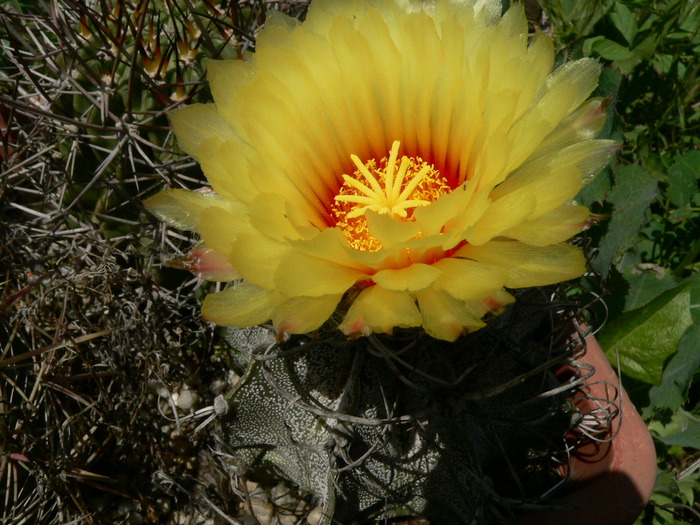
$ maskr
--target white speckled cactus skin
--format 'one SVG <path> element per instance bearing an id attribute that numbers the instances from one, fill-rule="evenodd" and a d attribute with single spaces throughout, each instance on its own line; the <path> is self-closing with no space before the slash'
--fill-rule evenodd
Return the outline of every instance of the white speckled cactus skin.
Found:
<path id="1" fill-rule="evenodd" d="M 515 306 L 490 328 L 451 344 L 415 334 L 348 340 L 300 337 L 278 345 L 270 327 L 227 329 L 227 338 L 243 377 L 228 397 L 230 410 L 221 422 L 224 440 L 252 473 L 284 479 L 317 496 L 325 510 L 327 522 L 349 523 L 349 519 L 426 515 L 435 523 L 494 523 L 514 511 L 511 489 L 498 486 L 511 475 L 505 474 L 509 461 L 527 486 L 522 501 L 539 497 L 533 482 L 547 483 L 544 470 L 535 474 L 542 459 L 563 443 L 563 437 L 578 416 L 569 399 L 575 383 L 563 389 L 551 370 L 556 363 L 570 362 L 576 347 L 564 344 L 553 349 L 543 343 L 551 321 L 549 310 L 536 310 L 537 291 L 520 295 Z"/>

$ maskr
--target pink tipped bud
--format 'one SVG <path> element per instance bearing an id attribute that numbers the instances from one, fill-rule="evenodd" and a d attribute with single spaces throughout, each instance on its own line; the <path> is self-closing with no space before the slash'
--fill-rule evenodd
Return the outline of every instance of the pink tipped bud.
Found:
<path id="1" fill-rule="evenodd" d="M 187 270 L 193 273 L 198 277 L 202 279 L 212 281 L 229 282 L 240 278 L 238 274 L 226 257 L 208 246 L 204 244 L 200 244 L 192 250 L 184 257 L 170 261 L 169 266 Z"/>

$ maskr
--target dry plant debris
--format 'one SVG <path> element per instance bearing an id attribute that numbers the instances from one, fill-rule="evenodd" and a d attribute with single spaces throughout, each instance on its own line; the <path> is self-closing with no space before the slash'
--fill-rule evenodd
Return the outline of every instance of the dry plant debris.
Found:
<path id="1" fill-rule="evenodd" d="M 164 254 L 175 255 L 192 241 L 163 227 L 142 211 L 141 200 L 163 186 L 195 188 L 203 179 L 194 164 L 174 146 L 165 113 L 179 104 L 208 97 L 202 85 L 205 57 L 233 56 L 254 45 L 255 35 L 269 8 L 302 16 L 307 2 L 150 0 L 60 0 L 52 2 L 4 2 L 0 7 L 0 510 L 2 523 L 251 523 L 257 493 L 236 471 L 230 458 L 216 454 L 210 423 L 216 397 L 230 387 L 232 380 L 222 354 L 216 352 L 213 330 L 199 321 L 198 281 L 185 271 L 163 265 Z M 296 523 L 314 506 L 304 502 L 277 523 Z M 265 504 L 275 508 L 280 489 L 268 488 Z"/>

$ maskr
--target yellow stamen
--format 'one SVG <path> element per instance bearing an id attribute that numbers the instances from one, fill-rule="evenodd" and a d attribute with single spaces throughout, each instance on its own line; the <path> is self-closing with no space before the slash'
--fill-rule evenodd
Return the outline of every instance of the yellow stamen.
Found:
<path id="1" fill-rule="evenodd" d="M 404 221 L 413 221 L 413 211 L 416 207 L 424 206 L 452 190 L 446 180 L 433 166 L 428 164 L 419 157 L 399 156 L 400 141 L 394 141 L 388 158 L 384 158 L 378 163 L 374 158 L 364 163 L 355 155 L 351 155 L 351 159 L 357 168 L 352 175 L 343 174 L 344 183 L 335 197 L 335 202 L 331 209 L 335 225 L 343 231 L 350 245 L 359 250 L 374 251 L 381 249 L 381 244 L 369 233 L 365 216 L 368 210 L 383 214 L 387 214 L 394 219 Z"/>

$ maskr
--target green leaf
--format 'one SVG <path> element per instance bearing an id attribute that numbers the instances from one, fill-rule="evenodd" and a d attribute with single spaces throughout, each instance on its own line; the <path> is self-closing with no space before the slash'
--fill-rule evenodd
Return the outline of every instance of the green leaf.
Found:
<path id="1" fill-rule="evenodd" d="M 618 123 L 616 111 L 618 96 L 623 77 L 619 70 L 612 69 L 604 69 L 601 73 L 599 80 L 598 86 L 594 92 L 593 96 L 610 97 L 610 101 L 606 108 L 607 115 L 605 127 L 598 138 L 612 138 L 616 139 L 618 137 L 613 137 L 613 126 Z"/>
<path id="2" fill-rule="evenodd" d="M 678 480 L 678 486 L 680 491 L 688 505 L 693 506 L 695 502 L 695 492 L 700 486 L 698 483 L 700 480 L 700 475 L 696 475 L 694 476 L 689 476 Z"/>
<path id="3" fill-rule="evenodd" d="M 679 208 L 671 211 L 668 216 L 668 221 L 674 224 L 678 224 L 683 223 L 694 218 L 698 214 L 689 203 Z"/>
<path id="4" fill-rule="evenodd" d="M 568 24 L 573 26 L 576 33 L 580 35 L 586 35 L 590 33 L 597 22 L 606 15 L 614 3 L 612 0 L 596 0 L 593 5 L 589 2 L 583 2 L 580 0 L 561 0 L 560 5 L 561 11 L 567 20 Z"/>
<path id="5" fill-rule="evenodd" d="M 628 267 L 624 269 L 623 275 L 629 286 L 629 290 L 626 295 L 624 305 L 624 311 L 634 310 L 643 306 L 665 291 L 671 289 L 679 284 L 668 269 L 652 264 L 646 263 Z"/>
<path id="6" fill-rule="evenodd" d="M 614 210 L 605 235 L 600 242 L 598 254 L 592 265 L 595 270 L 606 278 L 609 271 L 611 261 L 640 242 L 639 231 L 645 221 L 648 208 L 658 193 L 657 180 L 650 172 L 635 164 L 617 167 L 615 171 L 615 183 L 608 196 L 608 200 L 612 203 Z"/>
<path id="7" fill-rule="evenodd" d="M 666 193 L 672 204 L 679 208 L 691 203 L 693 196 L 697 194 L 699 190 L 698 185 L 700 178 L 700 151 L 691 151 L 681 155 L 677 156 L 674 163 L 670 168 L 668 173 L 669 181 L 668 188 Z"/>
<path id="8" fill-rule="evenodd" d="M 583 187 L 575 198 L 576 202 L 590 208 L 594 202 L 603 203 L 607 194 L 611 188 L 611 168 L 608 166 L 599 173 L 587 184 Z"/>
<path id="9" fill-rule="evenodd" d="M 696 324 L 700 324 L 700 286 L 693 286 L 690 291 L 690 303 L 689 307 L 692 321 Z"/>
<path id="10" fill-rule="evenodd" d="M 685 2 L 684 8 L 687 9 L 680 18 L 682 21 L 680 25 L 680 29 L 690 34 L 689 37 L 694 36 L 696 39 L 700 33 L 698 29 L 700 26 L 700 9 L 697 8 L 697 3 L 693 2 Z"/>
<path id="11" fill-rule="evenodd" d="M 669 499 L 667 500 L 672 502 L 672 498 L 678 493 L 677 481 L 675 475 L 669 471 L 664 470 L 657 473 L 657 475 L 653 491 L 654 495 L 662 495 Z"/>
<path id="12" fill-rule="evenodd" d="M 642 308 L 624 313 L 606 325 L 599 336 L 599 341 L 609 360 L 615 364 L 618 352 L 622 371 L 633 378 L 656 385 L 661 385 L 664 361 L 674 353 L 683 334 L 692 323 L 690 312 L 690 292 L 688 282 L 678 287 L 665 292 Z"/>
<path id="13" fill-rule="evenodd" d="M 584 56 L 590 56 L 594 53 L 593 46 L 598 42 L 605 38 L 602 35 L 596 36 L 587 39 L 583 42 L 582 51 Z"/>
<path id="14" fill-rule="evenodd" d="M 636 46 L 632 49 L 632 53 L 637 63 L 643 60 L 647 60 L 651 58 L 654 54 L 658 45 L 659 41 L 658 36 L 651 36 L 646 38 Z"/>
<path id="15" fill-rule="evenodd" d="M 652 434 L 658 439 L 662 441 L 666 439 L 684 432 L 700 424 L 700 418 L 682 409 L 678 409 L 672 416 L 670 420 L 664 421 L 657 419 L 652 420 L 648 423 L 648 427 Z"/>
<path id="16" fill-rule="evenodd" d="M 601 38 L 592 43 L 591 50 L 607 60 L 615 61 L 632 59 L 634 55 L 629 49 L 613 41 L 606 38 Z"/>
<path id="17" fill-rule="evenodd" d="M 664 369 L 661 385 L 652 387 L 649 393 L 651 408 L 667 407 L 674 411 L 685 402 L 687 392 L 694 375 L 700 366 L 700 328 L 700 324 L 693 324 L 686 331 L 679 342 L 677 353 L 673 356 Z"/>
<path id="18" fill-rule="evenodd" d="M 700 422 L 683 431 L 664 438 L 658 438 L 665 444 L 671 446 L 677 446 L 700 449 Z"/>
<path id="19" fill-rule="evenodd" d="M 656 54 L 652 59 L 652 63 L 659 73 L 664 74 L 668 74 L 670 71 L 674 61 L 674 57 L 672 55 L 664 54 Z"/>
<path id="20" fill-rule="evenodd" d="M 636 18 L 633 12 L 622 3 L 617 2 L 610 16 L 611 21 L 620 32 L 627 42 L 627 43 L 631 45 L 637 32 L 637 25 Z"/>

